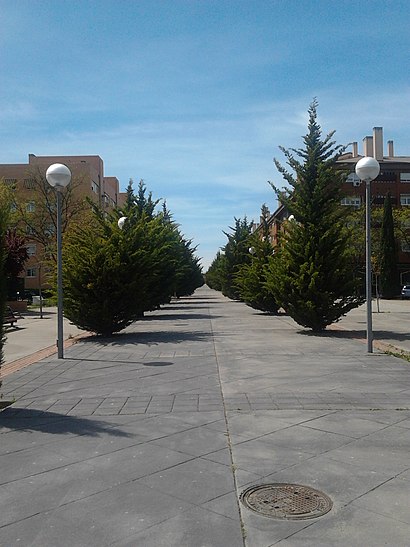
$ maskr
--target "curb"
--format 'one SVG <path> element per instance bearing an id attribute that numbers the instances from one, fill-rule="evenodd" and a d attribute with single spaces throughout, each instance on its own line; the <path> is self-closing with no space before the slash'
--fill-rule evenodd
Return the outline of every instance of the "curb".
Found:
<path id="1" fill-rule="evenodd" d="M 373 346 L 378 350 L 383 353 L 389 353 L 393 352 L 405 355 L 409 355 L 409 352 L 406 350 L 393 344 L 373 339 Z M 333 324 L 328 326 L 329 330 L 342 332 L 349 333 L 350 337 L 364 344 L 367 343 L 366 337 L 355 334 L 337 324 Z"/>

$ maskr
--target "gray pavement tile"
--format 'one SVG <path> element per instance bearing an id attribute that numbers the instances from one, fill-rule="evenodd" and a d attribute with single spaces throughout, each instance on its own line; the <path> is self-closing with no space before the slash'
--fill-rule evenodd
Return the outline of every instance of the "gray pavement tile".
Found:
<path id="1" fill-rule="evenodd" d="M 267 434 L 263 438 L 263 442 L 275 446 L 280 446 L 303 451 L 313 454 L 318 454 L 329 451 L 341 446 L 346 445 L 352 442 L 352 437 L 338 433 L 330 433 L 323 431 L 315 430 L 303 425 L 295 425 L 282 430 Z"/>
<path id="2" fill-rule="evenodd" d="M 282 545 L 281 540 L 303 529 L 307 526 L 307 521 L 287 521 L 276 519 L 271 519 L 256 514 L 247 509 L 242 506 L 241 512 L 244 523 L 245 537 L 245 547 L 270 547 L 277 544 Z M 325 547 L 330 547 L 330 543 Z"/>
<path id="3" fill-rule="evenodd" d="M 41 447 L 28 448 L 28 449 L 10 454 L 2 454 L 0 457 L 0 484 L 8 483 L 23 478 L 34 476 L 47 471 L 63 467 L 71 462 L 70 458 L 64 455 L 51 452 L 48 447 Z"/>
<path id="4" fill-rule="evenodd" d="M 410 497 L 408 484 L 397 478 L 393 478 L 368 492 L 352 502 L 353 507 L 359 507 L 404 523 L 410 525 Z"/>
<path id="5" fill-rule="evenodd" d="M 397 478 L 401 480 L 410 481 L 410 468 L 406 470 L 397 475 Z"/>
<path id="6" fill-rule="evenodd" d="M 357 466 L 365 467 L 370 470 L 386 474 L 391 473 L 394 475 L 398 474 L 408 469 L 408 456 L 410 448 L 408 444 L 401 442 L 400 436 L 396 434 L 395 436 L 386 437 L 385 439 L 375 438 L 371 435 L 365 438 L 356 440 L 349 445 L 333 449 L 328 453 L 328 457 L 336 461 L 346 462 L 351 464 L 354 469 Z"/>
<path id="7" fill-rule="evenodd" d="M 213 404 L 201 403 L 200 401 L 199 406 L 199 411 L 202 412 L 212 412 L 220 410 L 221 406 L 220 404 Z"/>
<path id="8" fill-rule="evenodd" d="M 156 445 L 163 446 L 194 456 L 202 456 L 223 448 L 226 448 L 228 443 L 226 435 L 222 432 L 209 429 L 205 426 L 188 429 L 179 433 L 175 433 L 151 442 Z"/>
<path id="9" fill-rule="evenodd" d="M 175 414 L 165 414 L 157 416 L 153 415 L 151 416 L 145 415 L 141 418 L 135 421 L 130 421 L 121 427 L 122 432 L 126 434 L 132 434 L 137 433 L 144 436 L 148 441 L 185 431 L 196 427 L 210 423 L 220 418 L 222 413 L 219 412 L 215 413 L 186 413 L 183 412 Z"/>
<path id="10" fill-rule="evenodd" d="M 247 471 L 262 477 L 269 475 L 274 472 L 297 464 L 313 457 L 314 453 L 305 452 L 299 449 L 291 449 L 291 448 L 264 442 L 263 438 L 256 440 L 248 441 L 232 446 L 233 462 L 235 468 Z"/>
<path id="11" fill-rule="evenodd" d="M 168 547 L 172 546 L 185 547 L 240 547 L 243 543 L 238 519 L 228 518 L 204 507 L 195 507 L 142 532 L 129 537 L 113 544 L 113 547 L 134 547 L 138 545 L 146 547 Z"/>
<path id="12" fill-rule="evenodd" d="M 180 404 L 174 404 L 172 408 L 172 412 L 188 412 L 186 411 L 196 412 L 199 410 L 198 409 L 196 405 Z"/>
<path id="13" fill-rule="evenodd" d="M 68 547 L 82 547 L 85 545 L 94 547 L 92 529 L 86 537 L 78 531 L 76 526 L 71 522 L 63 517 L 54 515 L 53 511 L 49 511 L 16 522 L 0 529 L 0 544 L 9 547 L 18 547 L 23 545 L 26 547 Z"/>
<path id="14" fill-rule="evenodd" d="M 309 422 L 304 424 L 304 427 L 334 433 L 340 433 L 346 436 L 354 438 L 360 438 L 374 432 L 385 428 L 387 425 L 370 419 L 364 419 L 354 411 L 339 411 L 328 415 L 315 419 L 314 419 Z"/>
<path id="15" fill-rule="evenodd" d="M 396 424 L 399 427 L 405 427 L 406 429 L 410 429 L 410 418 L 406 418 L 403 420 L 397 421 Z"/>
<path id="16" fill-rule="evenodd" d="M 243 488 L 256 484 L 258 484 L 264 479 L 261 479 L 261 475 L 251 472 L 243 470 L 235 465 L 237 464 L 233 464 L 235 475 L 236 484 L 238 489 L 238 497 Z"/>
<path id="17" fill-rule="evenodd" d="M 95 546 L 108 545 L 120 540 L 175 516 L 181 512 L 189 509 L 190 505 L 146 487 L 140 483 L 136 489 L 136 484 L 132 482 L 124 485 L 115 486 L 108 490 L 55 509 L 52 514 L 53 520 L 60 518 L 75 524 L 76 534 L 83 541 L 79 545 Z"/>
<path id="18" fill-rule="evenodd" d="M 71 462 L 84 461 L 88 460 L 98 455 L 120 451 L 126 448 L 135 446 L 146 442 L 146 437 L 138 434 L 130 435 L 112 435 L 111 432 L 102 432 L 96 436 L 81 435 L 70 439 L 58 441 L 48 445 L 49 451 L 58 455 L 62 455 L 67 460 Z"/>
<path id="19" fill-rule="evenodd" d="M 234 443 L 239 436 L 240 440 L 257 438 L 266 434 L 288 428 L 293 424 L 302 423 L 321 416 L 329 414 L 329 411 L 302 411 L 293 409 L 289 411 L 285 410 L 275 411 L 257 411 L 250 413 L 238 413 L 228 412 L 229 430 L 234 441 Z"/>
<path id="20" fill-rule="evenodd" d="M 9 483 L 0 487 L 0 527 L 14 523 L 46 511 L 51 511 L 56 508 L 78 500 L 109 489 L 119 483 L 124 483 L 130 480 L 130 475 L 127 470 L 121 467 L 107 465 L 103 457 L 83 462 L 76 463 Z"/>
<path id="21" fill-rule="evenodd" d="M 239 507 L 239 501 L 236 493 L 230 493 L 225 495 L 221 496 L 203 504 L 201 506 L 211 511 L 232 519 L 238 520 L 240 516 Z"/>
<path id="22" fill-rule="evenodd" d="M 119 469 L 118 473 L 121 477 L 123 482 L 138 479 L 162 471 L 174 468 L 180 464 L 193 459 L 192 456 L 170 449 L 149 444 L 140 444 L 138 445 L 125 448 L 111 452 L 98 455 L 96 454 L 87 461 L 99 473 L 110 473 L 112 468 Z"/>
<path id="23" fill-rule="evenodd" d="M 270 545 L 280 545 L 280 547 L 333 547 L 344 547 L 352 545 L 370 545 L 374 547 L 388 546 L 393 547 L 408 547 L 410 534 L 410 526 L 406 524 L 379 514 L 359 508 L 351 506 L 332 511 L 326 515 L 310 523 L 298 533 L 283 535 L 283 540 Z M 259 547 L 257 544 L 248 547 Z"/>
<path id="24" fill-rule="evenodd" d="M 378 487 L 391 478 L 392 474 L 387 472 L 383 473 L 369 469 L 365 466 L 355 467 L 350 463 L 341 462 L 330 459 L 327 455 L 319 455 L 303 461 L 298 464 L 275 472 L 263 478 L 263 483 L 293 483 L 307 485 L 322 491 L 331 497 L 334 503 L 341 505 L 346 504 L 365 494 L 373 489 Z"/>
<path id="25" fill-rule="evenodd" d="M 136 435 L 131 436 L 128 432 L 123 432 L 117 424 L 99 420 L 93 417 L 89 418 L 57 415 L 44 413 L 40 418 L 20 419 L 11 417 L 8 421 L 10 426 L 2 444 L 10 452 L 40 446 L 48 447 L 57 451 L 59 446 L 63 447 L 67 446 L 67 454 L 71 452 L 70 443 L 74 445 L 83 445 L 87 442 L 96 444 L 100 443 L 113 444 L 109 441 L 114 439 L 118 446 L 135 442 Z M 100 436 L 105 439 L 99 440 Z"/>
<path id="26" fill-rule="evenodd" d="M 239 494 L 247 485 L 280 480 L 314 485 L 331 496 L 335 505 L 329 514 L 313 521 L 294 522 L 268 519 L 241 508 L 247 530 L 246 547 L 343 545 L 408 546 L 409 528 L 406 498 L 409 482 L 410 410 L 394 410 L 408 407 L 410 387 L 407 362 L 381 354 L 366 354 L 363 343 L 333 335 L 311 336 L 285 316 L 264 317 L 238 302 L 233 302 L 204 287 L 191 297 L 178 301 L 180 319 L 168 321 L 163 316 L 175 314 L 174 303 L 150 315 L 150 320 L 138 322 L 108 342 L 86 340 L 69 348 L 63 362 L 51 357 L 7 377 L 2 391 L 22 398 L 0 416 L 0 479 L 7 479 L 0 488 L 0 502 L 11 501 L 1 514 L 7 525 L 0 529 L 0 545 L 32 545 L 36 547 L 139 545 L 146 547 L 168 545 L 195 547 L 239 547 L 241 540 L 234 475 Z M 201 304 L 205 308 L 196 312 L 211 319 L 188 319 Z M 233 467 L 227 444 L 232 443 Z M 55 408 L 69 417 L 50 411 L 51 404 Z M 225 409 L 230 437 L 226 436 Z M 154 412 L 145 414 L 149 402 Z"/>
<path id="27" fill-rule="evenodd" d="M 202 504 L 213 499 L 234 491 L 234 485 L 232 471 L 227 474 L 227 466 L 207 460 L 203 458 L 196 458 L 171 469 L 157 473 L 139 480 L 138 484 L 141 482 L 149 487 L 174 497 L 190 503 L 198 504 Z"/>
<path id="28" fill-rule="evenodd" d="M 230 452 L 228 448 L 222 448 L 224 449 L 217 450 L 213 452 L 211 452 L 201 456 L 202 457 L 211 461 L 213 461 L 231 467 L 232 464 Z"/>

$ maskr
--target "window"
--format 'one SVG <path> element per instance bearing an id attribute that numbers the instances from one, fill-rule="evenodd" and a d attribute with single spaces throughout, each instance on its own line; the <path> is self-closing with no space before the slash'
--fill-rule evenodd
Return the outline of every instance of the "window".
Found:
<path id="1" fill-rule="evenodd" d="M 54 235 L 56 232 L 55 226 L 53 224 L 49 224 L 44 230 L 44 234 L 49 237 Z"/>
<path id="2" fill-rule="evenodd" d="M 360 207 L 361 203 L 361 199 L 360 196 L 356 196 L 352 197 L 346 197 L 341 200 L 341 204 L 344 205 L 349 206 Z"/>
<path id="3" fill-rule="evenodd" d="M 35 268 L 30 268 L 26 270 L 26 277 L 33 278 L 37 277 L 37 269 Z"/>
<path id="4" fill-rule="evenodd" d="M 410 244 L 409 242 L 405 240 L 401 240 L 401 250 L 404 252 L 410 252 Z"/>
<path id="5" fill-rule="evenodd" d="M 32 213 L 35 212 L 35 202 L 31 201 L 26 203 L 26 212 Z"/>
<path id="6" fill-rule="evenodd" d="M 35 183 L 34 179 L 24 179 L 23 183 L 24 187 L 24 188 L 29 189 L 34 189 L 35 187 Z"/>
<path id="7" fill-rule="evenodd" d="M 410 205 L 410 194 L 401 194 L 400 197 L 400 203 L 402 206 L 406 206 Z"/>
<path id="8" fill-rule="evenodd" d="M 5 177 L 4 182 L 7 186 L 12 186 L 16 184 L 17 183 L 17 179 L 13 178 L 6 178 Z"/>
<path id="9" fill-rule="evenodd" d="M 35 231 L 33 227 L 29 225 L 26 225 L 26 230 L 25 230 L 27 235 L 34 235 L 35 233 Z"/>
<path id="10" fill-rule="evenodd" d="M 397 178 L 397 174 L 394 173 L 396 172 L 388 171 L 383 171 L 385 170 L 381 171 L 380 172 L 377 178 L 377 182 L 380 183 L 393 183 L 395 182 Z"/>
<path id="11" fill-rule="evenodd" d="M 26 246 L 27 250 L 28 256 L 34 256 L 36 253 L 36 245 L 34 244 L 30 244 Z"/>
<path id="12" fill-rule="evenodd" d="M 406 172 L 408 173 L 400 173 L 400 182 L 407 183 L 409 183 L 410 181 L 410 172 Z"/>
<path id="13" fill-rule="evenodd" d="M 10 205 L 10 213 L 16 213 L 17 211 L 17 207 L 16 203 L 12 202 Z"/>
<path id="14" fill-rule="evenodd" d="M 99 186 L 96 182 L 92 181 L 91 184 L 91 188 L 93 192 L 98 194 L 99 192 Z"/>

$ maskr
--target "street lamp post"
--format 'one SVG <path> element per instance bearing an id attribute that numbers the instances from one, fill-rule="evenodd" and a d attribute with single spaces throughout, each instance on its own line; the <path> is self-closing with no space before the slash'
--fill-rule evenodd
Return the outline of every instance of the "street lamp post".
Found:
<path id="1" fill-rule="evenodd" d="M 46 172 L 46 181 L 55 189 L 57 196 L 57 295 L 58 299 L 57 308 L 57 338 L 58 358 L 63 359 L 63 345 L 64 341 L 63 334 L 63 296 L 62 273 L 62 221 L 61 204 L 62 200 L 61 191 L 71 182 L 71 173 L 67 166 L 57 163 L 51 165 Z"/>
<path id="2" fill-rule="evenodd" d="M 377 160 L 372 157 L 363 157 L 356 163 L 355 172 L 359 178 L 366 183 L 366 292 L 367 314 L 367 352 L 372 354 L 373 350 L 372 312 L 372 280 L 371 257 L 371 181 L 377 177 L 380 171 L 380 166 Z"/>

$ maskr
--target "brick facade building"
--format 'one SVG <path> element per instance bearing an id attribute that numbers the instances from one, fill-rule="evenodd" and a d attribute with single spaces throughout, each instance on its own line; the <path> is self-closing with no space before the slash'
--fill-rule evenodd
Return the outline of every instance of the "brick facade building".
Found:
<path id="1" fill-rule="evenodd" d="M 34 201 L 36 190 L 34 179 L 39 173 L 43 178 L 48 167 L 55 163 L 61 163 L 67 166 L 72 173 L 73 189 L 73 193 L 79 199 L 87 197 L 104 209 L 111 209 L 123 203 L 125 194 L 119 192 L 119 180 L 115 177 L 105 177 L 104 172 L 104 164 L 102 158 L 97 155 L 73 156 L 37 156 L 29 153 L 28 163 L 18 164 L 0 164 L 0 179 L 5 184 L 14 188 L 16 193 L 26 202 L 26 212 L 32 210 L 32 215 L 36 214 Z M 27 263 L 24 278 L 24 289 L 36 293 L 45 282 L 44 276 L 45 272 L 41 262 L 42 251 L 41 246 L 38 242 L 30 239 L 30 233 L 27 234 L 28 243 L 27 247 L 30 257 Z"/>
<path id="2" fill-rule="evenodd" d="M 394 142 L 389 140 L 385 151 L 383 143 L 383 127 L 373 127 L 373 135 L 363 138 L 363 151 L 361 156 L 358 152 L 358 142 L 351 143 L 351 151 L 342 155 L 339 161 L 342 166 L 346 168 L 349 173 L 343 185 L 343 189 L 346 196 L 342 201 L 342 205 L 353 207 L 359 207 L 365 204 L 365 184 L 360 181 L 355 173 L 355 166 L 362 157 L 369 156 L 373 157 L 380 163 L 380 174 L 371 184 L 371 199 L 372 207 L 382 207 L 387 193 L 390 193 L 393 207 L 397 208 L 410 207 L 410 156 L 394 156 Z M 407 240 L 398 240 L 398 265 L 401 283 L 410 283 L 410 247 Z M 278 235 L 289 215 L 288 211 L 283 205 L 279 204 L 278 208 L 271 214 L 268 220 L 270 236 L 273 245 L 277 244 Z"/>

